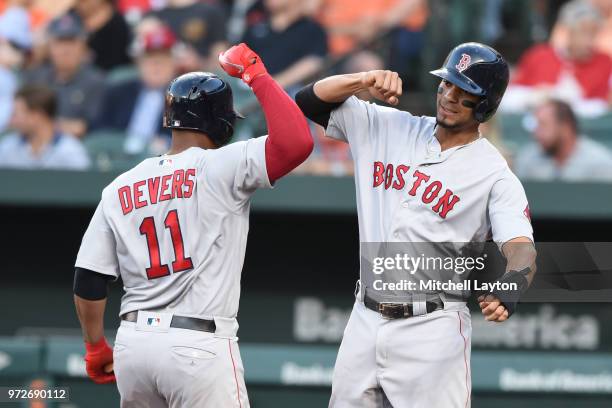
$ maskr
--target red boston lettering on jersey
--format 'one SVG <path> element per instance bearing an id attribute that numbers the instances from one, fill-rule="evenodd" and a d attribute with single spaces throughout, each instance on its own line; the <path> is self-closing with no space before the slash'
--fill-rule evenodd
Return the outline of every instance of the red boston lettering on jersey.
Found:
<path id="1" fill-rule="evenodd" d="M 118 191 L 119 199 L 123 214 L 125 215 L 129 213 L 133 210 L 133 206 L 131 194 L 131 190 L 129 186 L 123 186 Z"/>
<path id="2" fill-rule="evenodd" d="M 141 201 L 141 199 L 143 195 L 142 187 L 147 183 L 143 180 L 141 181 L 135 182 L 133 186 L 134 202 L 135 208 L 141 208 L 147 205 L 147 201 Z"/>
<path id="3" fill-rule="evenodd" d="M 425 190 L 422 197 L 422 201 L 427 204 L 431 203 L 438 195 L 442 188 L 442 183 L 438 181 L 433 181 Z"/>
<path id="4" fill-rule="evenodd" d="M 393 189 L 399 190 L 403 189 L 405 186 L 404 174 L 408 172 L 410 168 L 411 167 L 402 164 L 396 167 L 396 179 L 393 185 Z"/>
<path id="5" fill-rule="evenodd" d="M 410 195 L 415 196 L 416 196 L 416 192 L 422 183 L 424 181 L 428 182 L 430 178 L 431 177 L 427 175 L 417 170 L 416 169 L 413 176 L 415 180 L 411 189 L 409 192 Z"/>
<path id="6" fill-rule="evenodd" d="M 159 190 L 160 184 L 160 178 L 158 175 L 157 177 L 148 179 L 148 186 L 150 202 L 152 204 L 156 204 L 158 201 Z"/>
<path id="7" fill-rule="evenodd" d="M 453 193 L 450 189 L 447 189 L 444 195 L 439 199 L 437 203 L 432 209 L 435 212 L 439 213 L 440 217 L 446 218 L 447 214 L 452 210 L 456 203 L 460 201 L 460 198 Z"/>
<path id="8" fill-rule="evenodd" d="M 169 194 L 168 190 L 170 189 L 170 181 L 173 176 L 172 174 L 167 174 L 169 175 L 164 175 L 161 179 L 161 193 L 159 199 L 160 202 L 169 200 L 173 197 Z"/>
<path id="9" fill-rule="evenodd" d="M 381 185 L 384 181 L 384 164 L 380 162 L 374 162 L 374 173 L 373 178 L 374 180 L 373 187 L 377 187 Z"/>
<path id="10" fill-rule="evenodd" d="M 183 198 L 189 198 L 192 196 L 195 185 L 196 171 L 195 169 L 187 169 L 185 173 L 184 182 L 184 183 L 187 188 L 184 192 Z"/>
<path id="11" fill-rule="evenodd" d="M 385 189 L 389 189 L 393 183 L 394 167 L 391 163 L 386 166 L 385 175 Z"/>
<path id="12" fill-rule="evenodd" d="M 431 176 L 415 169 L 413 176 L 414 180 L 408 192 L 409 195 L 416 196 L 418 191 L 421 186 L 425 186 L 420 198 L 424 204 L 430 204 L 437 200 L 436 204 L 432 207 L 432 211 L 436 213 L 442 218 L 446 218 L 448 214 L 460 200 L 450 189 L 446 189 L 445 193 L 440 197 L 439 196 L 444 189 L 443 182 L 433 179 L 430 183 Z M 386 190 L 392 185 L 395 190 L 403 190 L 406 186 L 406 180 L 405 176 L 411 167 L 403 164 L 398 165 L 386 164 L 377 161 L 373 163 L 373 189 L 383 185 Z"/>

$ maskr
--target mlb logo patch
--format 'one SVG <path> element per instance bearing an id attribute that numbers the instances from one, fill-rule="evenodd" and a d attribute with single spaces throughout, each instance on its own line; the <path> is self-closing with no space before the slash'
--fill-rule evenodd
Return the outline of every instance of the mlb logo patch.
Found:
<path id="1" fill-rule="evenodd" d="M 173 315 L 169 313 L 165 313 L 144 311 L 139 311 L 136 324 L 136 330 L 151 332 L 168 332 L 170 328 L 170 325 Z"/>
<path id="2" fill-rule="evenodd" d="M 172 159 L 162 159 L 159 163 L 160 166 L 165 167 L 170 167 L 174 164 L 173 163 Z"/>

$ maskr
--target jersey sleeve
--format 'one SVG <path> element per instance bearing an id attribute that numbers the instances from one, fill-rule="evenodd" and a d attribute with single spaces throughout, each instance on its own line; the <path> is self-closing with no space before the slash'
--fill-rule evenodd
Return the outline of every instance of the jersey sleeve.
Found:
<path id="1" fill-rule="evenodd" d="M 330 119 L 325 133 L 332 138 L 350 143 L 357 129 L 362 131 L 368 129 L 370 120 L 369 116 L 375 115 L 374 108 L 369 108 L 368 104 L 360 100 L 356 96 L 352 96 L 336 109 L 331 112 Z"/>
<path id="2" fill-rule="evenodd" d="M 116 244 L 114 234 L 109 225 L 103 210 L 103 204 L 101 201 L 96 210 L 84 235 L 77 257 L 75 265 L 77 267 L 88 269 L 99 273 L 117 278 L 119 274 L 118 260 L 116 250 Z"/>
<path id="3" fill-rule="evenodd" d="M 267 135 L 246 141 L 233 143 L 217 151 L 213 161 L 204 176 L 213 188 L 217 188 L 224 199 L 238 206 L 248 199 L 259 188 L 272 188 L 267 172 L 265 150 Z"/>
<path id="4" fill-rule="evenodd" d="M 527 237 L 533 241 L 533 230 L 531 224 L 529 208 L 527 198 L 524 189 L 517 177 L 507 169 L 503 177 L 496 181 L 491 190 L 489 198 L 488 209 L 488 213 L 491 225 L 493 239 L 500 247 L 505 243 L 517 237 Z"/>
<path id="5" fill-rule="evenodd" d="M 360 100 L 356 96 L 352 96 L 337 108 L 332 111 L 326 131 L 327 136 L 339 140 L 348 142 L 354 155 L 359 151 L 359 146 L 371 145 L 378 140 L 390 137 L 405 137 L 415 126 L 418 118 L 404 111 Z"/>

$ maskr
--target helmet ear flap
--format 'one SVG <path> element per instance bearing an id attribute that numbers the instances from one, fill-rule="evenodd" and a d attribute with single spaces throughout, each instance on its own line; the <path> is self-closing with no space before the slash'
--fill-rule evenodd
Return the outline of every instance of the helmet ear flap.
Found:
<path id="1" fill-rule="evenodd" d="M 217 119 L 219 122 L 222 129 L 220 133 L 223 136 L 217 137 L 214 139 L 218 146 L 223 146 L 229 142 L 233 135 L 234 127 L 232 123 L 224 118 L 218 117 Z"/>
<path id="2" fill-rule="evenodd" d="M 487 121 L 493 115 L 495 111 L 495 107 L 491 107 L 490 101 L 488 98 L 484 98 L 479 102 L 478 102 L 474 110 L 474 117 L 479 123 L 483 123 Z"/>

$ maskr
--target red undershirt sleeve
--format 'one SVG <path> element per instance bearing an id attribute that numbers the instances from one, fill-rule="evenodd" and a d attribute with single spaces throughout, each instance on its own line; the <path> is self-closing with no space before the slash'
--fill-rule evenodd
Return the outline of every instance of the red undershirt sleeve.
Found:
<path id="1" fill-rule="evenodd" d="M 313 141 L 308 124 L 300 109 L 284 90 L 276 83 L 270 75 L 266 74 L 254 79 L 252 83 L 252 88 L 264 112 L 268 129 L 268 137 L 265 148 L 266 166 L 269 179 L 272 183 L 287 174 L 305 161 L 312 151 L 313 147 Z"/>

